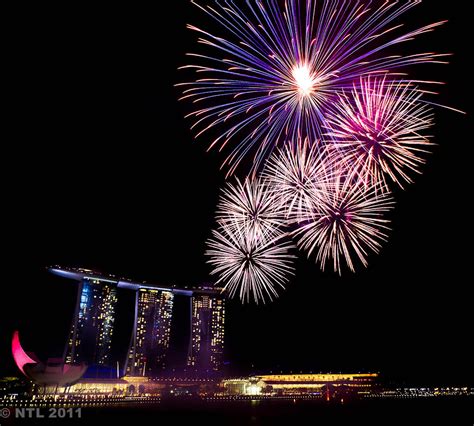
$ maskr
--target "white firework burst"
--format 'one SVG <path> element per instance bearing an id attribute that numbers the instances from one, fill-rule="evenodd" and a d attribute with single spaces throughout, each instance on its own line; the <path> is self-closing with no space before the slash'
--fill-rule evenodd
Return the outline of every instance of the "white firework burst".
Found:
<path id="1" fill-rule="evenodd" d="M 207 243 L 208 248 L 205 254 L 210 257 L 208 261 L 214 268 L 211 274 L 218 275 L 217 285 L 222 285 L 232 298 L 238 293 L 240 300 L 249 302 L 251 297 L 257 303 L 261 301 L 272 300 L 278 296 L 278 289 L 284 289 L 288 281 L 288 276 L 293 274 L 293 256 L 291 252 L 294 246 L 286 233 L 275 234 L 274 232 L 263 234 L 248 232 L 237 227 L 220 224 L 218 230 L 213 230 L 212 237 Z"/>
<path id="2" fill-rule="evenodd" d="M 301 220 L 310 205 L 314 205 L 314 197 L 323 197 L 325 192 L 331 190 L 331 181 L 334 177 L 333 174 L 335 159 L 330 156 L 328 151 L 321 149 L 318 143 L 309 143 L 308 139 L 303 140 L 299 139 L 295 142 L 286 142 L 282 148 L 276 150 L 269 160 L 264 170 L 263 176 L 277 198 L 278 202 L 284 209 L 285 217 L 289 220 Z"/>
<path id="3" fill-rule="evenodd" d="M 243 232 L 254 233 L 258 236 L 262 236 L 268 233 L 280 233 L 285 226 L 284 213 L 280 205 L 277 201 L 276 196 L 268 185 L 260 179 L 256 177 L 247 177 L 243 184 L 237 178 L 235 184 L 227 183 L 223 191 L 218 203 L 216 216 L 219 223 L 224 224 L 235 231 L 239 230 Z"/>
<path id="4" fill-rule="evenodd" d="M 382 242 L 386 241 L 389 221 L 383 216 L 393 208 L 394 203 L 390 193 L 380 193 L 376 186 L 368 187 L 344 177 L 338 177 L 334 182 L 332 190 L 326 192 L 322 200 L 319 194 L 315 199 L 313 205 L 306 213 L 306 221 L 300 224 L 293 233 L 299 248 L 307 252 L 309 258 L 314 255 L 324 271 L 328 259 L 332 259 L 334 270 L 341 274 L 342 260 L 344 260 L 351 271 L 355 271 L 353 257 L 358 258 L 363 265 L 367 266 L 367 257 L 369 252 L 379 253 Z"/>

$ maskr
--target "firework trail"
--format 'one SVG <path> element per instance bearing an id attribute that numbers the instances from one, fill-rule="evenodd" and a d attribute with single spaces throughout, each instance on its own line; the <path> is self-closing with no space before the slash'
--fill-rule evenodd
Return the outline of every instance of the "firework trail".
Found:
<path id="1" fill-rule="evenodd" d="M 251 297 L 257 303 L 261 301 L 272 300 L 278 296 L 278 289 L 284 289 L 289 275 L 293 274 L 293 267 L 292 263 L 294 256 L 290 253 L 294 246 L 286 233 L 269 232 L 265 234 L 259 234 L 242 230 L 235 226 L 227 226 L 221 223 L 218 230 L 213 230 L 212 237 L 207 243 L 208 247 L 206 254 L 209 258 L 208 262 L 214 267 L 212 274 L 217 275 L 216 285 L 224 284 L 224 289 L 228 291 L 230 297 L 234 297 L 238 293 L 241 300 L 249 302 Z"/>
<path id="2" fill-rule="evenodd" d="M 340 176 L 334 180 L 332 191 L 326 191 L 323 199 L 318 195 L 315 199 L 313 206 L 306 211 L 306 223 L 300 224 L 293 234 L 297 242 L 298 247 L 308 253 L 308 257 L 314 255 L 324 271 L 327 260 L 332 259 L 334 270 L 341 274 L 342 260 L 344 260 L 351 271 L 355 271 L 353 260 L 354 256 L 358 258 L 364 266 L 367 266 L 367 257 L 369 250 L 378 254 L 382 242 L 387 239 L 387 235 L 389 220 L 384 218 L 384 214 L 393 208 L 393 199 L 389 193 L 380 193 L 375 186 L 368 187 L 344 177 Z"/>
<path id="3" fill-rule="evenodd" d="M 331 156 L 327 150 L 321 148 L 315 143 L 311 144 L 307 139 L 303 140 L 299 139 L 296 143 L 288 142 L 281 148 L 277 148 L 268 161 L 263 172 L 263 177 L 275 195 L 277 201 L 283 208 L 286 219 L 300 221 L 310 205 L 314 204 L 314 197 L 323 197 L 324 193 L 331 190 L 331 179 L 333 179 L 333 165 L 338 157 Z"/>
<path id="4" fill-rule="evenodd" d="M 215 20 L 225 32 L 223 36 L 215 35 L 191 25 L 187 26 L 199 34 L 198 42 L 208 48 L 208 53 L 189 54 L 198 64 L 181 67 L 194 70 L 200 76 L 196 80 L 180 84 L 183 91 L 182 98 L 192 102 L 194 110 L 191 114 L 196 137 L 213 129 L 210 149 L 215 146 L 225 149 L 229 145 L 230 152 L 223 164 L 231 175 L 245 155 L 253 155 L 254 171 L 281 140 L 293 140 L 308 137 L 310 141 L 320 140 L 323 133 L 322 127 L 328 108 L 342 91 L 351 89 L 354 82 L 364 75 L 386 73 L 394 75 L 407 65 L 430 62 L 444 63 L 438 54 L 420 53 L 401 56 L 385 53 L 387 49 L 408 41 L 421 34 L 429 32 L 444 22 L 439 22 L 396 36 L 401 26 L 393 22 L 421 1 L 409 1 L 404 4 L 388 1 L 375 3 L 368 1 L 323 0 L 319 2 L 312 0 L 286 0 L 284 7 L 274 0 L 264 0 L 237 5 L 231 0 L 205 6 L 192 2 Z"/>
<path id="5" fill-rule="evenodd" d="M 422 93 L 409 83 L 388 83 L 385 78 L 376 78 L 366 77 L 361 79 L 359 86 L 355 86 L 349 94 L 342 94 L 327 118 L 328 135 L 333 142 L 332 148 L 338 151 L 344 166 L 363 181 L 366 186 L 375 186 L 379 185 L 385 189 L 389 187 L 386 176 L 392 181 L 402 187 L 404 182 L 412 183 L 409 172 L 419 173 L 419 166 L 425 162 L 422 156 L 431 144 L 427 136 L 421 134 L 433 125 L 433 116 L 431 108 L 421 101 Z"/>
<path id="6" fill-rule="evenodd" d="M 275 194 L 271 191 L 269 186 L 256 177 L 247 177 L 243 184 L 236 178 L 236 184 L 227 183 L 223 191 L 218 204 L 216 217 L 219 223 L 223 224 L 234 232 L 240 231 L 255 234 L 258 236 L 275 233 L 280 233 L 285 226 L 284 213 L 276 198 Z"/>

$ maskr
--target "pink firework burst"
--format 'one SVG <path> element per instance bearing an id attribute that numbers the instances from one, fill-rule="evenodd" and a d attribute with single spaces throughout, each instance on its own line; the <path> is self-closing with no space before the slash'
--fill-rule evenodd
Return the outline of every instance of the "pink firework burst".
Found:
<path id="1" fill-rule="evenodd" d="M 387 82 L 385 78 L 363 77 L 350 93 L 344 93 L 339 96 L 339 100 L 327 117 L 327 134 L 332 140 L 332 149 L 338 151 L 343 166 L 362 181 L 367 187 L 380 186 L 388 190 L 387 176 L 395 183 L 402 187 L 404 183 L 412 183 L 410 172 L 420 173 L 419 168 L 425 162 L 423 155 L 427 153 L 431 143 L 428 136 L 422 133 L 433 125 L 433 116 L 431 108 L 421 100 L 422 92 L 409 83 Z"/>

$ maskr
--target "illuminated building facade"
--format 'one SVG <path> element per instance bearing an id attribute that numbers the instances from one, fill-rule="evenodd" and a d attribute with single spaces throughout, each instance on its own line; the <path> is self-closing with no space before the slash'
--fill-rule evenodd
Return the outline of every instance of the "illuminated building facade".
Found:
<path id="1" fill-rule="evenodd" d="M 94 365 L 111 367 L 111 344 L 113 335 L 115 311 L 117 300 L 117 289 L 124 289 L 136 292 L 134 326 L 124 365 L 116 364 L 117 377 L 122 373 L 130 377 L 159 376 L 163 371 L 170 343 L 171 326 L 174 296 L 190 297 L 191 303 L 191 332 L 186 364 L 195 372 L 208 373 L 220 371 L 223 363 L 224 345 L 225 301 L 222 290 L 210 287 L 182 288 L 134 281 L 82 268 L 65 268 L 57 266 L 48 269 L 55 275 L 79 282 L 78 298 L 73 322 L 66 347 L 65 360 L 68 364 L 84 363 Z"/>
<path id="2" fill-rule="evenodd" d="M 73 320 L 65 352 L 65 363 L 70 364 L 85 363 L 89 365 L 97 365 L 106 366 L 110 364 L 111 348 L 114 330 L 115 312 L 117 300 L 117 289 L 115 283 L 102 280 L 84 278 L 79 285 L 78 296 Z"/>
<path id="3" fill-rule="evenodd" d="M 296 374 L 264 375 L 241 379 L 231 379 L 223 381 L 223 386 L 227 394 L 240 395 L 258 395 L 266 393 L 281 395 L 297 395 L 317 393 L 327 395 L 329 387 L 333 393 L 337 391 L 352 392 L 359 394 L 364 394 L 370 392 L 374 387 L 378 378 L 378 373 L 359 373 L 351 374 Z"/>
<path id="4" fill-rule="evenodd" d="M 218 371 L 222 369 L 224 349 L 225 300 L 219 295 L 195 294 L 191 299 L 191 334 L 188 357 L 188 366 L 192 366 L 199 371 Z"/>
<path id="5" fill-rule="evenodd" d="M 128 356 L 126 367 L 126 374 L 133 376 L 146 376 L 156 374 L 165 367 L 165 360 L 169 346 L 174 294 L 172 292 L 147 289 L 139 289 L 136 293 L 135 316 L 134 326 Z"/>

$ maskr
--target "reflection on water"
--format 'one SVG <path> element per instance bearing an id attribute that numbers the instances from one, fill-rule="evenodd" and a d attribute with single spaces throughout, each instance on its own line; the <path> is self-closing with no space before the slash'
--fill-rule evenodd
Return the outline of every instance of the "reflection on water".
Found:
<path id="1" fill-rule="evenodd" d="M 154 424 L 169 425 L 180 424 L 187 421 L 189 425 L 281 425 L 295 426 L 306 425 L 373 425 L 382 426 L 396 424 L 401 426 L 410 425 L 441 425 L 446 426 L 467 425 L 472 426 L 474 419 L 474 397 L 429 400 L 363 401 L 340 404 L 332 404 L 310 401 L 261 401 L 255 400 L 235 402 L 197 402 L 163 403 L 155 406 L 139 407 L 119 407 L 112 409 L 83 409 L 82 419 L 67 424 L 96 424 L 120 419 L 121 424 L 135 425 L 137 421 L 146 421 L 153 420 Z"/>

